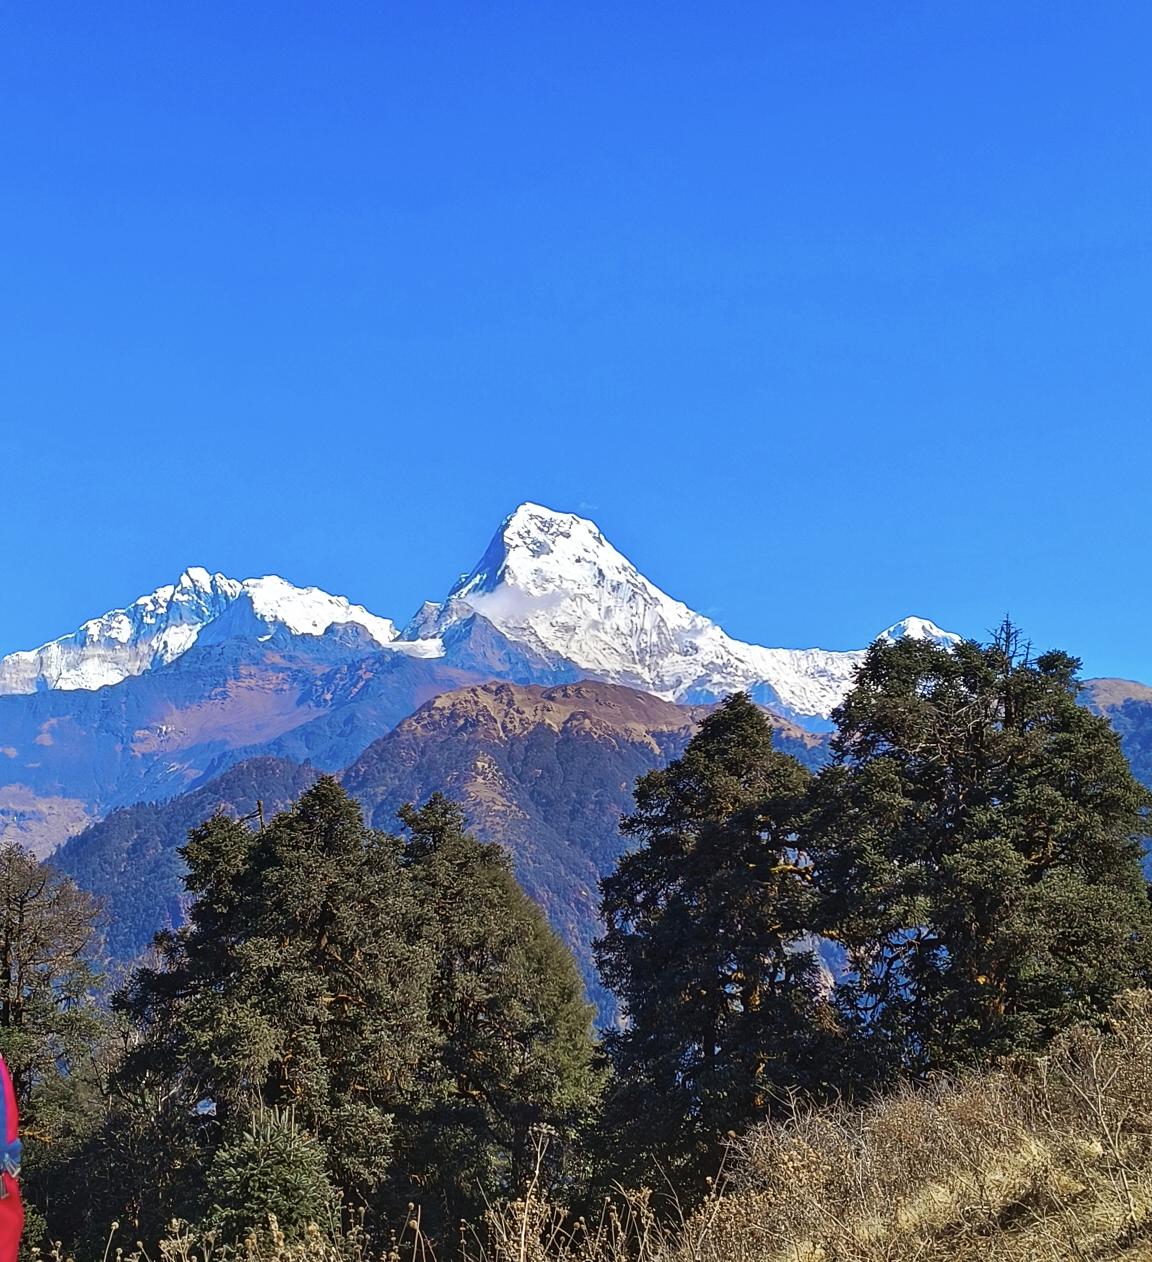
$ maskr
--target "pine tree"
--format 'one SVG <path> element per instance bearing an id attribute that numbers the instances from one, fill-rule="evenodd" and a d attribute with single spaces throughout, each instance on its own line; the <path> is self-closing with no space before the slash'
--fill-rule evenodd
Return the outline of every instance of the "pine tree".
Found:
<path id="1" fill-rule="evenodd" d="M 836 713 L 835 764 L 819 776 L 802 844 L 814 860 L 823 902 L 822 925 L 848 952 L 849 972 L 839 992 L 872 1062 L 866 1075 L 948 1068 L 999 1054 L 1039 1049 L 1059 1029 L 1103 1012 L 1120 989 L 1147 984 L 1152 963 L 1152 919 L 1140 862 L 1150 796 L 1133 778 L 1109 723 L 1077 704 L 1076 659 L 1056 651 L 1033 657 L 1007 622 L 989 646 L 965 642 L 951 650 L 911 639 L 872 645 L 852 692 Z"/>
<path id="2" fill-rule="evenodd" d="M 152 1083 L 158 1103 L 153 1125 L 190 1175 L 152 1204 L 151 1224 L 177 1209 L 196 1212 L 174 1200 L 190 1182 L 197 1187 L 220 1147 L 242 1145 L 251 1117 L 266 1108 L 292 1108 L 296 1126 L 320 1142 L 330 1175 L 344 1190 L 351 1205 L 370 1204 L 390 1168 L 394 1109 L 424 1097 L 419 1065 L 436 1040 L 425 1010 L 431 962 L 408 880 L 401 869 L 401 842 L 365 828 L 358 805 L 330 778 L 323 778 L 259 833 L 220 815 L 193 831 L 183 853 L 190 869 L 185 884 L 194 897 L 186 929 L 158 937 L 162 966 L 139 970 L 119 1003 L 142 1035 L 121 1073 L 124 1086 L 146 1101 Z"/>
<path id="3" fill-rule="evenodd" d="M 600 973 L 621 1001 L 626 1024 L 605 1038 L 615 1074 L 608 1101 L 608 1119 L 621 1178 L 650 1180 L 653 1160 L 672 1178 L 699 1193 L 706 1175 L 716 1172 L 724 1134 L 766 1114 L 774 1092 L 797 1086 L 818 1091 L 827 1067 L 828 1006 L 823 999 L 820 970 L 808 939 L 811 868 L 795 846 L 794 827 L 810 776 L 796 760 L 773 749 L 770 724 L 744 694 L 736 694 L 705 720 L 681 758 L 639 779 L 635 811 L 621 826 L 639 845 L 620 859 L 615 872 L 601 882 L 605 935 L 596 947 Z"/>

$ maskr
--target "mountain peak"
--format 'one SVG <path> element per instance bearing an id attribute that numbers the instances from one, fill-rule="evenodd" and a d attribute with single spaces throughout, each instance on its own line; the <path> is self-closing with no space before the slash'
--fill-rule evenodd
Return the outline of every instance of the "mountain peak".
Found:
<path id="1" fill-rule="evenodd" d="M 207 592 L 212 590 L 214 582 L 218 584 L 231 584 L 235 580 L 228 580 L 222 575 L 211 575 L 205 568 L 192 566 L 186 569 L 180 576 L 175 586 L 179 590 L 191 590 Z"/>
<path id="2" fill-rule="evenodd" d="M 297 588 L 277 576 L 238 581 L 200 567 L 188 567 L 174 584 L 166 585 L 124 607 L 84 623 L 77 631 L 33 650 L 14 653 L 0 659 L 0 694 L 27 694 L 46 689 L 94 691 L 170 663 L 190 649 L 206 628 L 219 621 L 232 609 L 246 608 L 258 634 L 282 626 L 294 635 L 320 636 L 335 624 L 357 623 L 379 647 L 392 647 L 398 633 L 392 622 L 315 588 Z"/>
<path id="3" fill-rule="evenodd" d="M 530 502 L 522 504 L 503 522 L 477 566 L 454 586 L 442 606 L 425 606 L 404 632 L 406 639 L 432 639 L 478 614 L 504 635 L 548 659 L 565 658 L 590 678 L 631 686 L 677 702 L 711 702 L 742 688 L 786 717 L 808 718 L 823 725 L 850 685 L 864 651 L 769 649 L 736 641 L 715 624 L 655 587 L 612 545 L 592 521 Z M 920 620 L 909 620 L 884 634 L 921 634 Z"/>
<path id="4" fill-rule="evenodd" d="M 954 633 L 943 630 L 927 619 L 916 617 L 909 617 L 888 628 L 876 638 L 888 643 L 894 643 L 900 639 L 927 640 L 941 647 L 950 648 L 961 642 L 962 637 Z"/>
<path id="5" fill-rule="evenodd" d="M 94 690 L 174 660 L 191 646 L 204 625 L 220 615 L 241 594 L 241 583 L 195 566 L 183 572 L 175 585 L 166 585 L 124 607 L 84 623 L 76 632 L 30 651 L 13 653 L 0 660 L 0 694 L 31 693 L 43 688 L 67 690 Z"/>
<path id="6" fill-rule="evenodd" d="M 501 584 L 538 589 L 538 594 L 579 577 L 580 569 L 601 556 L 611 565 L 628 564 L 605 540 L 594 523 L 570 513 L 561 513 L 526 501 L 504 520 L 476 567 L 461 578 L 449 593 L 449 599 L 468 600 L 471 596 L 494 592 Z"/>
<path id="7" fill-rule="evenodd" d="M 374 615 L 361 606 L 353 605 L 344 597 L 331 595 L 316 587 L 298 588 L 278 576 L 271 575 L 247 580 L 241 586 L 250 600 L 256 617 L 270 625 L 281 625 L 294 635 L 320 636 L 334 624 L 354 623 L 364 628 L 379 647 L 389 647 L 399 634 L 391 620 Z"/>
<path id="8" fill-rule="evenodd" d="M 425 604 L 400 636 L 391 621 L 314 587 L 299 588 L 274 575 L 238 581 L 194 566 L 184 570 L 177 582 L 85 624 L 76 632 L 37 649 L 0 659 L 0 695 L 49 689 L 96 690 L 173 661 L 199 640 L 267 639 L 280 627 L 293 636 L 324 636 L 332 627 L 359 626 L 365 653 L 377 648 L 425 658 L 470 652 L 469 670 L 486 669 L 499 678 L 518 678 L 518 672 L 562 679 L 586 678 L 632 687 L 678 703 L 709 703 L 742 689 L 784 717 L 821 728 L 850 686 L 865 651 L 767 648 L 734 640 L 716 624 L 656 587 L 585 518 L 525 501 L 504 520 L 478 564 L 458 581 L 441 604 Z M 909 636 L 952 645 L 960 638 L 914 616 L 880 633 L 888 642 Z"/>

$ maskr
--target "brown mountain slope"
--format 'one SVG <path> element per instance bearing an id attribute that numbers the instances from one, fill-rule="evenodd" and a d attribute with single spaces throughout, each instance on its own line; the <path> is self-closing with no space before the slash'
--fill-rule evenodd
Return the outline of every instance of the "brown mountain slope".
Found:
<path id="1" fill-rule="evenodd" d="M 1125 702 L 1131 700 L 1144 703 L 1152 703 L 1152 687 L 1139 682 L 1112 678 L 1097 678 L 1084 681 L 1080 695 L 1087 706 L 1097 713 L 1107 715 L 1123 706 Z"/>
<path id="2" fill-rule="evenodd" d="M 595 998 L 603 1006 L 606 998 L 596 987 L 590 944 L 597 931 L 598 878 L 610 870 L 624 844 L 618 832 L 619 816 L 631 808 L 635 778 L 679 755 L 709 707 L 682 707 L 625 687 L 602 683 L 582 682 L 549 687 L 489 683 L 444 694 L 427 703 L 368 748 L 342 775 L 344 786 L 361 801 L 373 826 L 388 830 L 396 828 L 395 813 L 404 802 L 421 802 L 438 789 L 463 806 L 473 831 L 483 839 L 498 842 L 512 853 L 520 880 L 576 952 Z M 803 757 L 818 753 L 821 740 L 778 720 L 781 745 Z"/>
<path id="3" fill-rule="evenodd" d="M 1152 788 L 1152 688 L 1142 683 L 1120 679 L 1103 678 L 1086 680 L 1082 686 L 1081 700 L 1091 710 L 1106 717 L 1120 736 L 1123 750 L 1130 763 L 1134 775 L 1146 785 Z M 1152 853 L 1146 861 L 1146 870 L 1152 878 Z"/>
<path id="4" fill-rule="evenodd" d="M 14 839 L 44 855 L 92 821 L 135 802 L 168 799 L 196 787 L 251 755 L 272 755 L 334 771 L 346 765 L 375 738 L 432 696 L 489 678 L 436 659 L 420 659 L 384 651 L 357 635 L 289 636 L 278 633 L 265 642 L 239 638 L 197 644 L 170 664 L 95 691 L 48 689 L 32 694 L 0 696 L 0 838 Z"/>

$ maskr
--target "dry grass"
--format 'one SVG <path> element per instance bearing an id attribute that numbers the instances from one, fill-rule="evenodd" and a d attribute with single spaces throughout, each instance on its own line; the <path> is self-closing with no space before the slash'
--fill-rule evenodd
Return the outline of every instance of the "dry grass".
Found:
<path id="1" fill-rule="evenodd" d="M 733 1142 L 726 1187 L 686 1222 L 661 1230 L 649 1211 L 647 1193 L 629 1197 L 593 1229 L 580 1224 L 567 1228 L 548 1207 L 528 1202 L 491 1215 L 483 1245 L 474 1239 L 468 1262 L 943 1262 L 1044 1262 L 1069 1259 L 1152 1259 L 1152 994 L 1134 993 L 1118 1002 L 1108 1039 L 1082 1028 L 1069 1033 L 1040 1062 L 1023 1062 L 1006 1070 L 899 1091 L 867 1107 L 809 1108 L 787 1101 L 774 1119 Z"/>
<path id="2" fill-rule="evenodd" d="M 1009 1070 L 901 1091 L 866 1108 L 790 1109 L 784 1118 L 757 1128 L 735 1145 L 731 1194 L 717 1201 L 701 1257 L 729 1262 L 938 1260 L 1098 1259 L 1152 1257 L 1152 994 L 1126 995 L 1116 1007 L 1111 1039 L 1080 1028 L 1069 1033 L 1039 1062 L 1022 1063 Z"/>
<path id="3" fill-rule="evenodd" d="M 572 1221 L 531 1188 L 522 1202 L 492 1209 L 484 1222 L 439 1256 L 466 1262 L 946 1262 L 1048 1262 L 1152 1259 L 1152 993 L 1123 996 L 1116 1008 L 1108 1038 L 1082 1028 L 1069 1033 L 1040 1062 L 1023 1062 L 1008 1069 L 899 1091 L 867 1107 L 809 1108 L 785 1101 L 775 1118 L 732 1143 L 725 1185 L 696 1213 L 669 1226 L 652 1213 L 650 1191 L 624 1194 L 594 1222 Z M 353 1262 L 366 1256 L 357 1240 L 315 1233 L 295 1246 L 273 1238 L 248 1244 L 246 1262 Z M 382 1262 L 434 1262 L 434 1254 L 414 1216 Z M 167 1241 L 163 1262 L 192 1262 L 191 1238 L 182 1250 Z"/>

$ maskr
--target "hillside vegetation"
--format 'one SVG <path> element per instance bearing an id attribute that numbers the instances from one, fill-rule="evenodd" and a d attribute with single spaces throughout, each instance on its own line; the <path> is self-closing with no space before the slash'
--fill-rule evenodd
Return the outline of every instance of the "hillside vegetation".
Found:
<path id="1" fill-rule="evenodd" d="M 15 847 L 5 850 L 6 998 L 0 999 L 0 1049 L 13 1064 L 30 1137 L 26 1189 L 51 1230 L 88 1262 L 125 1231 L 165 1257 L 247 1256 L 584 1262 L 1138 1256 L 1151 1240 L 1152 909 L 1141 866 L 1152 796 L 1133 776 L 1114 729 L 1080 703 L 1076 660 L 1058 651 L 1035 656 L 1007 623 L 990 643 L 876 642 L 836 716 L 830 763 L 814 772 L 776 746 L 766 715 L 741 693 L 704 715 L 679 756 L 641 776 L 620 831 L 628 847 L 602 882 L 597 968 L 625 1018 L 596 1041 L 574 958 L 517 882 L 505 852 L 468 834 L 462 810 L 440 794 L 399 808 L 400 833 L 371 829 L 345 787 L 325 775 L 273 819 L 211 815 L 182 846 L 189 923 L 162 933 L 107 1009 L 94 1000 L 92 901 Z M 528 714 L 487 693 L 461 725 L 587 730 L 577 688 L 564 687 Z"/>
<path id="2" fill-rule="evenodd" d="M 1081 1026 L 1064 1033 L 1044 1058 L 1025 1058 L 996 1071 L 902 1087 L 866 1106 L 811 1107 L 796 1099 L 776 1101 L 773 1118 L 729 1143 L 720 1186 L 695 1213 L 668 1221 L 669 1192 L 653 1169 L 653 1185 L 606 1202 L 596 1217 L 579 1218 L 537 1193 L 491 1211 L 463 1234 L 460 1245 L 437 1250 L 414 1217 L 406 1222 L 382 1258 L 477 1262 L 798 1262 L 1062 1262 L 1066 1259 L 1131 1262 L 1152 1257 L 1152 995 L 1135 991 L 1121 997 L 1104 1032 Z M 360 1237 L 316 1230 L 292 1244 L 278 1230 L 250 1241 L 252 1262 L 344 1262 L 364 1244 Z M 169 1253 L 184 1256 L 204 1247 L 204 1237 L 185 1229 L 164 1242 Z"/>
<path id="3" fill-rule="evenodd" d="M 652 1208 L 667 1193 L 653 1170 L 655 1192 L 642 1191 L 611 1207 L 595 1224 L 571 1224 L 545 1203 L 531 1198 L 489 1216 L 486 1232 L 472 1236 L 465 1256 L 483 1262 L 887 1262 L 900 1258 L 934 1262 L 1060 1262 L 1066 1259 L 1144 1259 L 1152 1256 L 1152 1002 L 1147 991 L 1122 996 L 1105 1033 L 1079 1026 L 1063 1034 L 1044 1058 L 1023 1059 L 999 1071 L 903 1086 L 866 1106 L 809 1107 L 799 1100 L 781 1100 L 773 1118 L 730 1142 L 721 1189 L 685 1221 L 663 1226 Z"/>

